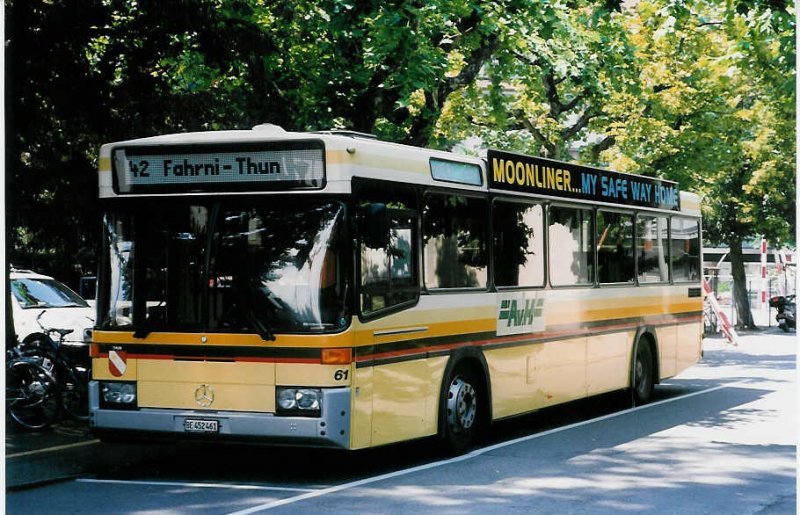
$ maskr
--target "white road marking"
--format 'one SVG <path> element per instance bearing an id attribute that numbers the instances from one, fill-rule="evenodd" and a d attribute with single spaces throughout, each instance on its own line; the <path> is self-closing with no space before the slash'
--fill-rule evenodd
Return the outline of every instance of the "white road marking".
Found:
<path id="1" fill-rule="evenodd" d="M 481 448 L 464 455 L 385 474 L 313 491 L 292 497 L 274 501 L 250 508 L 231 513 L 227 515 L 246 515 L 279 507 L 309 499 L 339 492 L 361 486 L 411 474 L 451 464 L 469 460 L 498 449 L 539 438 L 560 432 L 569 430 L 639 411 L 732 387 L 740 386 L 742 382 L 735 382 L 652 403 L 618 412 L 556 428 Z"/>
<path id="2" fill-rule="evenodd" d="M 89 483 L 148 486 L 162 486 L 201 488 L 215 488 L 220 489 L 243 490 L 276 491 L 301 492 L 314 492 L 314 489 L 252 485 L 244 485 L 220 483 L 201 483 L 179 482 L 157 481 L 125 480 L 117 480 L 78 478 L 75 482 Z"/>
<path id="3" fill-rule="evenodd" d="M 27 451 L 6 455 L 8 459 L 32 455 L 49 452 L 55 452 L 63 450 L 95 444 L 101 441 L 97 439 L 91 440 L 57 446 Z"/>

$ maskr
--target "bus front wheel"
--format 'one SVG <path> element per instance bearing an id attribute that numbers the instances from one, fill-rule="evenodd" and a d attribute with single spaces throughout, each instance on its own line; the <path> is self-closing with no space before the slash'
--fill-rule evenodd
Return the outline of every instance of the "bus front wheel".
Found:
<path id="1" fill-rule="evenodd" d="M 485 411 L 482 404 L 488 401 L 482 394 L 478 376 L 467 367 L 459 367 L 450 374 L 443 404 L 444 412 L 444 439 L 448 451 L 453 454 L 460 454 L 467 450 L 476 441 Z"/>

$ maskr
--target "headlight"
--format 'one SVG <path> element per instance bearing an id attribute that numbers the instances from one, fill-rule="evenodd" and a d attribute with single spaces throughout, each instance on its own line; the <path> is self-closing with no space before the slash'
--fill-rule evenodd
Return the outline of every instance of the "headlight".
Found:
<path id="1" fill-rule="evenodd" d="M 108 407 L 120 409 L 135 408 L 137 399 L 136 394 L 136 384 L 129 382 L 102 382 L 100 386 L 104 407 Z"/>
<path id="2" fill-rule="evenodd" d="M 279 389 L 277 396 L 277 403 L 280 408 L 284 410 L 291 410 L 297 408 L 296 390 L 292 389 Z"/>
<path id="3" fill-rule="evenodd" d="M 276 392 L 276 411 L 278 415 L 288 415 L 317 416 L 321 415 L 322 395 L 321 389 L 307 388 L 277 387 Z"/>
<path id="4" fill-rule="evenodd" d="M 298 407 L 302 410 L 320 410 L 321 394 L 320 390 L 314 389 L 301 389 L 303 390 L 298 390 L 296 395 Z"/>

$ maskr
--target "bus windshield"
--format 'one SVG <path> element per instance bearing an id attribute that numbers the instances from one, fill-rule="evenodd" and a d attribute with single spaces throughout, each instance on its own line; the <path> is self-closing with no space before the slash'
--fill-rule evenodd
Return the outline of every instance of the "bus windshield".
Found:
<path id="1" fill-rule="evenodd" d="M 303 333 L 341 330 L 347 323 L 345 296 L 347 276 L 341 263 L 340 233 L 343 226 L 344 204 L 334 201 L 242 197 L 227 200 L 191 201 L 172 199 L 130 209 L 123 207 L 109 210 L 104 214 L 106 285 L 100 287 L 105 303 L 101 325 L 104 329 L 133 329 L 142 335 L 154 331 L 207 331 L 260 334 L 265 340 L 273 340 L 275 333 Z"/>

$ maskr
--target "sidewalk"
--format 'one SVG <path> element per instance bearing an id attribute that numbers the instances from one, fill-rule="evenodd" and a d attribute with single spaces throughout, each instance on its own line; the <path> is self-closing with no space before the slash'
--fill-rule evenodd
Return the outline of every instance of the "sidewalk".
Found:
<path id="1" fill-rule="evenodd" d="M 5 454 L 6 458 L 5 477 L 6 490 L 28 486 L 32 486 L 58 480 L 70 478 L 95 469 L 94 460 L 86 460 L 91 454 L 86 451 L 99 443 L 90 435 L 87 423 L 70 420 L 64 420 L 43 432 L 29 432 L 17 427 L 6 414 Z"/>
<path id="2" fill-rule="evenodd" d="M 43 432 L 28 432 L 18 428 L 6 415 L 5 472 L 5 484 L 6 490 L 34 487 L 43 484 L 74 478 L 83 475 L 110 471 L 156 457 L 164 453 L 164 445 L 127 445 L 123 444 L 105 445 L 91 435 L 87 423 L 65 419 Z"/>

